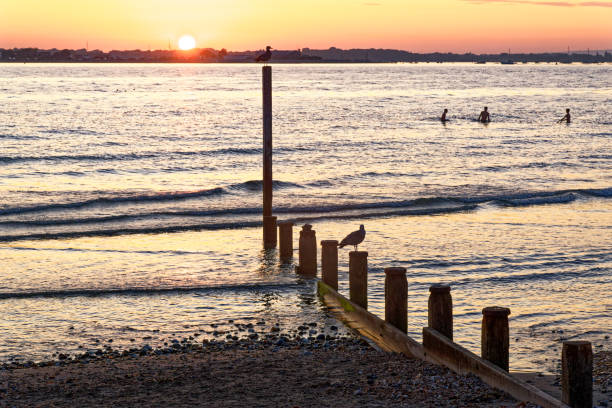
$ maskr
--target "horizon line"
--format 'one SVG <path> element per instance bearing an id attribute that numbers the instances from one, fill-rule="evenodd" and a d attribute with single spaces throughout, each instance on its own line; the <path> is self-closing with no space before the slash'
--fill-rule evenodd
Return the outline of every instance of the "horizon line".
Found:
<path id="1" fill-rule="evenodd" d="M 317 48 L 305 47 L 294 49 L 276 49 L 275 52 L 288 52 L 308 50 L 317 51 L 323 51 L 336 50 L 340 51 L 363 50 L 397 51 L 415 54 L 450 54 L 465 55 L 469 54 L 478 55 L 501 55 L 524 54 L 557 54 L 562 53 L 567 54 L 589 52 L 612 52 L 612 48 L 582 49 L 570 50 L 570 48 L 557 51 L 547 50 L 549 51 L 518 51 L 512 52 L 511 50 L 500 52 L 447 51 L 420 51 L 420 52 L 397 48 L 375 48 L 371 47 L 363 48 L 342 48 L 332 46 L 325 48 Z M 119 49 L 115 48 L 111 49 L 89 48 L 84 47 L 80 48 L 43 48 L 35 46 L 10 47 L 6 48 L 0 45 L 0 49 L 8 50 L 23 49 L 34 49 L 46 51 L 56 50 L 60 51 L 65 50 L 69 50 L 73 51 L 84 50 L 88 52 L 95 51 L 99 51 L 107 53 L 115 51 L 119 52 L 138 51 L 143 52 L 166 51 L 172 51 L 186 53 L 192 52 L 195 50 L 210 50 L 219 51 L 224 49 L 229 53 L 237 53 L 258 52 L 264 50 L 264 48 L 257 49 L 235 50 L 230 50 L 223 47 L 218 49 L 213 47 L 195 47 L 189 50 L 183 50 L 176 48 L 167 48 L 147 49 L 137 48 Z"/>

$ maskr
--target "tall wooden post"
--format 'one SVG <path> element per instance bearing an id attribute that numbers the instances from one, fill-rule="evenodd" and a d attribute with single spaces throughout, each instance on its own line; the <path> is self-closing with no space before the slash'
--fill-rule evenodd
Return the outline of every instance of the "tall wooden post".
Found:
<path id="1" fill-rule="evenodd" d="M 272 216 L 273 177 L 272 168 L 272 71 L 270 66 L 263 66 L 262 71 L 263 99 L 263 194 L 264 240 L 264 248 L 268 249 L 276 247 L 276 223 L 267 218 Z"/>
<path id="2" fill-rule="evenodd" d="M 501 307 L 487 307 L 482 310 L 483 315 L 482 326 L 481 348 L 482 358 L 489 361 L 507 371 L 509 370 L 509 329 L 508 316 L 510 313 L 510 309 Z"/>
<path id="3" fill-rule="evenodd" d="M 337 291 L 338 289 L 338 240 L 321 240 L 322 250 L 321 256 L 322 276 L 322 281 Z"/>
<path id="4" fill-rule="evenodd" d="M 593 378 L 592 374 L 593 368 L 593 359 L 591 343 L 587 341 L 567 341 L 563 343 L 562 354 L 562 396 L 563 402 L 573 408 L 591 408 L 593 405 Z"/>
<path id="5" fill-rule="evenodd" d="M 350 300 L 365 309 L 367 309 L 367 280 L 368 264 L 367 262 L 368 252 L 364 251 L 351 251 L 349 254 L 349 284 Z"/>
<path id="6" fill-rule="evenodd" d="M 429 287 L 430 294 L 428 302 L 428 327 L 436 330 L 451 340 L 453 339 L 453 319 L 452 298 L 450 293 L 451 289 L 450 286 L 441 284 L 435 284 Z"/>
<path id="7" fill-rule="evenodd" d="M 391 267 L 385 269 L 385 321 L 389 323 L 405 333 L 407 332 L 407 315 L 408 293 L 408 285 L 406 275 L 406 268 L 402 267 Z"/>

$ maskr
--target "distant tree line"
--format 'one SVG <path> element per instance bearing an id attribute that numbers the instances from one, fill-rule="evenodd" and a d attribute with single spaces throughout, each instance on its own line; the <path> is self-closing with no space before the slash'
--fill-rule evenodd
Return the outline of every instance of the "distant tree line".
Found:
<path id="1" fill-rule="evenodd" d="M 399 62 L 410 63 L 423 62 L 438 63 L 449 62 L 498 63 L 502 62 L 517 63 L 526 62 L 571 63 L 575 62 L 588 63 L 612 62 L 612 54 L 608 51 L 597 51 L 585 53 L 521 53 L 479 54 L 467 53 L 463 54 L 447 53 L 414 53 L 407 51 L 388 49 L 352 49 L 346 50 L 333 47 L 323 50 L 305 48 L 300 50 L 275 50 L 272 54 L 272 61 L 281 62 L 357 62 L 362 63 Z M 184 62 L 212 63 L 254 62 L 255 57 L 263 50 L 249 51 L 228 51 L 224 48 L 220 50 L 209 48 L 200 48 L 187 51 L 175 50 L 118 50 L 108 51 L 79 49 L 75 50 L 63 49 L 15 48 L 11 49 L 0 49 L 0 61 L 5 62 Z"/>

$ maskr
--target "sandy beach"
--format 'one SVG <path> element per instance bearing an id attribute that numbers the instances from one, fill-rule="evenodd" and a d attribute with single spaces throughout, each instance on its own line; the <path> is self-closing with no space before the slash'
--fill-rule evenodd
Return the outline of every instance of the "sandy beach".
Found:
<path id="1" fill-rule="evenodd" d="M 0 367 L 0 407 L 51 407 L 94 406 L 179 407 L 183 406 L 222 407 L 252 406 L 257 407 L 347 407 L 352 406 L 375 407 L 525 407 L 529 406 L 487 386 L 474 376 L 460 376 L 445 368 L 400 355 L 380 352 L 363 340 L 340 336 L 306 342 L 281 336 L 271 335 L 261 340 L 217 341 L 199 343 L 181 342 L 173 343 L 171 347 L 154 349 L 149 346 L 125 351 L 109 350 L 72 356 L 60 355 L 61 360 L 17 366 L 5 364 Z M 594 403 L 607 403 L 605 396 L 612 392 L 612 352 L 606 351 L 595 354 L 594 381 L 599 398 Z"/>
<path id="2" fill-rule="evenodd" d="M 445 368 L 400 355 L 380 352 L 363 340 L 344 336 L 322 338 L 306 341 L 272 334 L 262 339 L 242 339 L 235 341 L 174 342 L 170 347 L 153 349 L 149 346 L 124 351 L 108 350 L 74 356 L 61 355 L 59 361 L 0 366 L 0 407 L 138 406 L 179 407 L 183 406 L 224 407 L 252 406 L 257 407 L 346 407 L 353 406 L 376 407 L 507 407 L 528 406 L 497 390 L 492 389 L 473 376 L 460 376 Z M 601 352 L 595 355 L 595 388 L 604 395 L 612 388 L 612 352 Z"/>
<path id="3" fill-rule="evenodd" d="M 181 344 L 164 350 L 144 348 L 137 352 L 123 352 L 115 351 L 64 359 L 60 362 L 49 362 L 29 368 L 3 368 L 0 372 L 0 407 L 135 406 L 179 406 L 230 407 L 239 406 L 268 407 L 411 406 L 511 407 L 517 404 L 512 398 L 488 387 L 474 376 L 459 376 L 444 368 L 399 355 L 379 352 L 362 340 L 346 338 L 317 341 L 307 344 L 300 341 L 269 338 L 257 341 L 215 342 L 200 344 Z"/>

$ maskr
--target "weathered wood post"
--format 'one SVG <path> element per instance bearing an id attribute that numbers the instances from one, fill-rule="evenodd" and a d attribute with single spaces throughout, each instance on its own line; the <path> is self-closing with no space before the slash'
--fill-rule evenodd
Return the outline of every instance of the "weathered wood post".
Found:
<path id="1" fill-rule="evenodd" d="M 368 266 L 367 262 L 368 252 L 364 251 L 351 251 L 349 254 L 349 282 L 350 300 L 365 309 L 367 309 L 367 274 Z"/>
<path id="2" fill-rule="evenodd" d="M 276 223 L 276 219 L 271 220 L 272 212 L 273 178 L 272 167 L 272 71 L 270 66 L 263 66 L 262 71 L 263 99 L 263 230 L 264 248 L 267 249 L 275 248 L 277 243 Z"/>
<path id="3" fill-rule="evenodd" d="M 293 256 L 293 227 L 294 223 L 290 221 L 283 221 L 278 223 L 279 235 L 279 256 L 282 262 L 291 259 Z"/>
<path id="4" fill-rule="evenodd" d="M 391 267 L 385 269 L 385 321 L 389 323 L 405 333 L 407 333 L 407 323 L 408 319 L 407 315 L 408 295 L 408 285 L 406 275 L 406 268 L 402 267 Z"/>
<path id="5" fill-rule="evenodd" d="M 322 250 L 321 256 L 322 274 L 322 281 L 337 291 L 338 289 L 338 240 L 321 240 Z"/>
<path id="6" fill-rule="evenodd" d="M 450 293 L 451 289 L 449 285 L 439 284 L 435 284 L 429 287 L 430 294 L 428 302 L 428 327 L 436 330 L 451 340 L 453 340 L 453 317 L 452 298 Z"/>
<path id="7" fill-rule="evenodd" d="M 509 370 L 509 331 L 508 316 L 510 313 L 510 309 L 501 307 L 487 307 L 482 310 L 483 315 L 482 326 L 481 350 L 482 358 L 489 361 L 507 371 Z"/>
<path id="8" fill-rule="evenodd" d="M 586 341 L 567 341 L 563 343 L 562 354 L 562 401 L 573 408 L 591 408 L 593 405 L 593 378 L 592 374 L 593 368 L 593 359 L 591 342 Z"/>
<path id="9" fill-rule="evenodd" d="M 264 236 L 264 249 L 274 249 L 277 245 L 277 216 L 263 216 Z"/>
<path id="10" fill-rule="evenodd" d="M 299 245 L 299 265 L 296 269 L 299 274 L 311 276 L 317 276 L 317 257 L 316 234 L 311 225 L 305 224 L 300 232 Z"/>

